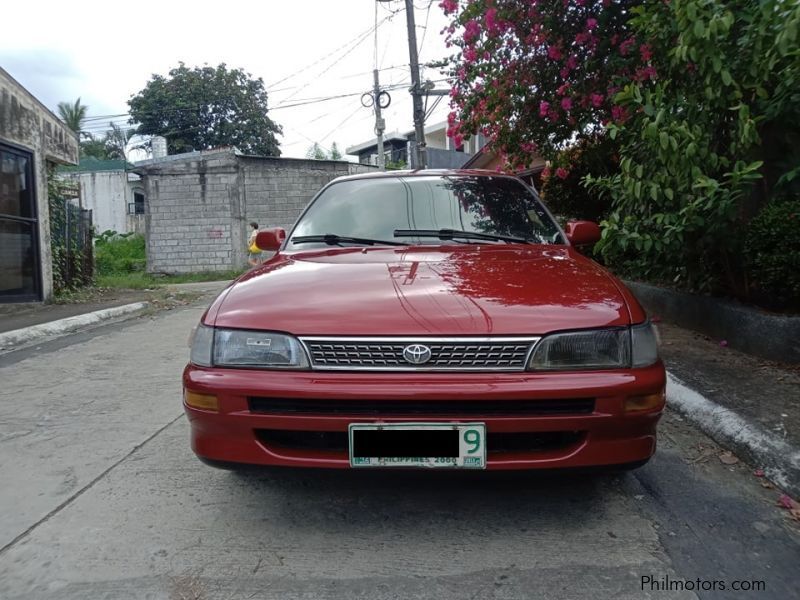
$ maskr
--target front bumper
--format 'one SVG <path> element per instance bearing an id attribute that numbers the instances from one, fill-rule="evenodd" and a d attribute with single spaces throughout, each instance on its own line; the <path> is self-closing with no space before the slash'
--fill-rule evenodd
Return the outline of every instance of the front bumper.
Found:
<path id="1" fill-rule="evenodd" d="M 304 467 L 349 468 L 348 449 L 331 444 L 321 448 L 287 443 L 285 439 L 307 436 L 339 439 L 351 422 L 485 422 L 487 425 L 487 469 L 523 469 L 602 466 L 646 461 L 656 450 L 656 426 L 663 409 L 663 402 L 646 411 L 624 412 L 624 402 L 629 397 L 656 394 L 665 390 L 665 372 L 662 363 L 647 368 L 589 372 L 509 373 L 359 373 L 243 370 L 187 366 L 183 375 L 184 390 L 217 396 L 219 411 L 201 410 L 183 404 L 191 425 L 192 449 L 200 458 L 215 462 Z M 362 415 L 328 412 L 270 413 L 251 411 L 250 398 L 307 399 L 317 405 L 325 402 L 348 401 L 391 402 L 395 409 L 391 415 Z M 562 400 L 594 398 L 593 410 L 584 414 L 476 414 L 458 414 L 469 402 L 502 401 L 506 403 Z M 441 415 L 405 415 L 396 413 L 397 402 L 451 401 L 454 408 Z M 501 440 L 519 437 L 527 431 L 533 439 L 562 439 L 563 443 L 504 446 Z M 264 432 L 283 433 L 275 444 Z"/>

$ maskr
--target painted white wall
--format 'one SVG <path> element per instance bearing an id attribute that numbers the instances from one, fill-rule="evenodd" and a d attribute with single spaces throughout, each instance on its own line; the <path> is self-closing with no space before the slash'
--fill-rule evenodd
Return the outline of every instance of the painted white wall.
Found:
<path id="1" fill-rule="evenodd" d="M 131 218 L 128 214 L 128 204 L 134 202 L 133 190 L 137 187 L 138 181 L 129 181 L 131 177 L 139 177 L 121 170 L 77 173 L 70 173 L 67 177 L 80 183 L 81 193 L 81 203 L 84 208 L 91 209 L 93 222 L 96 232 L 101 233 L 108 230 L 125 233 L 138 229 L 137 224 L 141 217 Z"/>

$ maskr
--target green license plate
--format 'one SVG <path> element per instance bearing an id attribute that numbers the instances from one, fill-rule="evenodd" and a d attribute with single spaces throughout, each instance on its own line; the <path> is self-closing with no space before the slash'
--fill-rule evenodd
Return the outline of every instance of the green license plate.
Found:
<path id="1" fill-rule="evenodd" d="M 484 423 L 394 423 L 388 424 L 354 423 L 349 425 L 349 454 L 351 467 L 399 467 L 484 469 L 486 461 L 486 428 Z"/>

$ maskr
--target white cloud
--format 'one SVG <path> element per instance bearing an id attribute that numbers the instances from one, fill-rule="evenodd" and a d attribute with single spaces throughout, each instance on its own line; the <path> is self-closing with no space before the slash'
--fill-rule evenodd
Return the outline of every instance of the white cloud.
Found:
<path id="1" fill-rule="evenodd" d="M 278 108 L 304 100 L 371 90 L 375 37 L 370 33 L 360 45 L 350 44 L 374 25 L 374 0 L 308 0 L 301 2 L 266 0 L 256 3 L 183 2 L 142 0 L 133 4 L 82 2 L 78 10 L 50 0 L 32 0 L 4 5 L 4 20 L 8 23 L 30 23 L 36 26 L 5 27 L 0 43 L 0 64 L 52 109 L 59 100 L 73 100 L 80 95 L 93 115 L 126 113 L 128 97 L 140 90 L 153 73 L 165 73 L 181 60 L 191 66 L 224 62 L 232 67 L 240 67 L 263 79 L 268 86 L 288 77 L 270 91 L 271 116 L 284 127 L 282 146 L 285 156 L 303 156 L 313 140 L 328 146 L 335 140 L 341 149 L 372 137 L 373 119 L 370 110 L 361 107 L 359 95 L 299 107 Z M 381 67 L 399 67 L 381 71 L 382 84 L 390 85 L 410 82 L 405 14 L 401 12 L 378 29 L 378 60 Z M 437 59 L 447 54 L 440 32 L 446 21 L 435 1 L 427 12 L 428 0 L 417 0 L 416 14 L 421 61 Z M 385 113 L 388 131 L 413 129 L 411 103 L 405 87 L 392 92 L 392 104 Z M 402 0 L 379 5 L 379 21 L 403 6 Z M 444 101 L 429 122 L 442 120 L 447 109 Z M 441 77 L 435 70 L 425 74 L 433 80 Z M 428 19 L 427 33 L 422 29 Z"/>

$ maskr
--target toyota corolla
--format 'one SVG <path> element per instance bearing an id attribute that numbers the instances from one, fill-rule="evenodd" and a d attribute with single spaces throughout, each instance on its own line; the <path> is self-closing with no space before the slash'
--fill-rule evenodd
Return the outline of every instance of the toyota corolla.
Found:
<path id="1" fill-rule="evenodd" d="M 603 466 L 630 468 L 646 463 L 656 448 L 656 426 L 664 406 L 665 371 L 658 354 L 656 334 L 639 303 L 618 279 L 578 250 L 599 240 L 599 226 L 585 221 L 570 222 L 563 231 L 532 189 L 514 177 L 479 171 L 409 171 L 344 177 L 331 182 L 315 196 L 288 235 L 281 228 L 259 232 L 256 245 L 276 254 L 235 281 L 216 298 L 193 333 L 190 362 L 183 373 L 184 407 L 190 421 L 192 448 L 201 460 L 217 466 L 272 465 L 293 467 L 519 469 Z"/>

